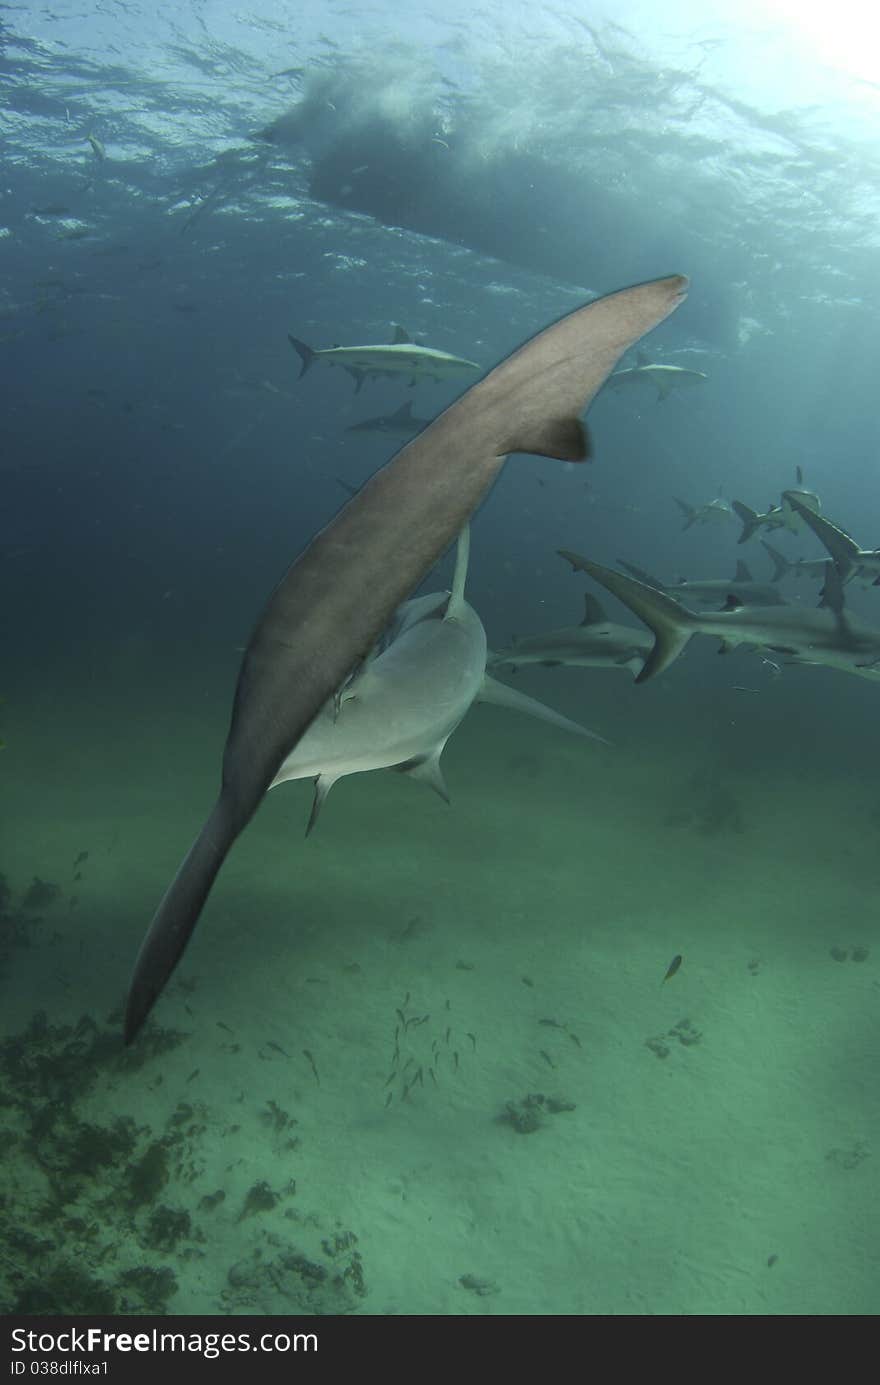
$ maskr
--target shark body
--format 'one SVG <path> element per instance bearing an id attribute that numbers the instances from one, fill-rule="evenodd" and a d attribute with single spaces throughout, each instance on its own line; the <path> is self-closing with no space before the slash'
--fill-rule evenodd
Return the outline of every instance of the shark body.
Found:
<path id="1" fill-rule="evenodd" d="M 608 385 L 612 388 L 626 387 L 647 384 L 657 389 L 657 403 L 665 400 L 673 390 L 695 386 L 705 382 L 709 377 L 703 372 L 676 366 L 650 362 L 645 353 L 639 351 L 636 366 L 614 372 L 609 378 Z"/>
<path id="2" fill-rule="evenodd" d="M 652 646 L 652 638 L 643 630 L 610 621 L 600 602 L 590 594 L 585 594 L 585 616 L 580 625 L 555 629 L 541 634 L 515 639 L 511 649 L 496 652 L 490 656 L 490 667 L 511 666 L 514 670 L 522 665 L 535 664 L 546 666 L 626 668 L 635 676 L 639 673 Z"/>
<path id="3" fill-rule="evenodd" d="M 619 559 L 619 565 L 638 580 L 679 599 L 711 605 L 723 604 L 731 594 L 745 604 L 766 606 L 782 604 L 784 599 L 773 582 L 760 582 L 754 579 L 749 569 L 744 562 L 738 560 L 734 577 L 727 579 L 709 579 L 681 580 L 676 583 L 663 583 L 644 570 Z"/>
<path id="4" fill-rule="evenodd" d="M 457 535 L 498 476 L 509 452 L 528 452 L 568 461 L 585 460 L 590 446 L 580 417 L 625 351 L 678 307 L 686 294 L 687 279 L 674 276 L 610 294 L 572 312 L 527 342 L 463 395 L 381 468 L 310 542 L 273 591 L 246 648 L 236 690 L 217 801 L 156 910 L 136 962 L 126 1008 L 125 1037 L 129 1043 L 139 1031 L 183 953 L 226 855 L 257 809 L 280 768 L 325 703 L 372 648 L 391 617 Z"/>
<path id="5" fill-rule="evenodd" d="M 392 767 L 424 782 L 449 801 L 439 761 L 447 742 L 475 701 L 490 702 L 527 713 L 575 734 L 603 739 L 541 703 L 495 681 L 486 674 L 487 642 L 481 619 L 463 597 L 469 538 L 465 529 L 460 542 L 452 593 L 440 592 L 411 600 L 398 613 L 390 641 L 323 707 L 275 776 L 273 787 L 289 780 L 315 778 L 315 795 L 308 831 L 312 828 L 330 789 L 344 775 Z"/>
<path id="6" fill-rule="evenodd" d="M 711 501 L 697 506 L 693 506 L 678 497 L 672 497 L 681 510 L 684 517 L 683 530 L 687 530 L 693 526 L 720 521 L 727 521 L 735 518 L 730 504 L 724 497 L 719 496 Z"/>
<path id="7" fill-rule="evenodd" d="M 401 327 L 396 327 L 393 342 L 387 345 L 341 346 L 316 350 L 291 335 L 287 338 L 302 360 L 300 379 L 317 360 L 343 367 L 355 380 L 355 392 L 359 392 L 366 378 L 406 378 L 412 387 L 421 379 L 429 379 L 440 382 L 465 374 L 481 372 L 483 368 L 476 363 L 436 349 L 426 347 L 413 342 Z"/>
<path id="8" fill-rule="evenodd" d="M 605 587 L 646 623 L 654 634 L 654 646 L 636 680 L 641 683 L 667 668 L 679 655 L 695 633 L 718 637 L 721 653 L 740 645 L 785 656 L 787 662 L 823 666 L 880 681 L 880 631 L 844 611 L 840 581 L 831 562 L 827 565 L 825 605 L 814 610 L 788 605 L 761 607 L 742 605 L 733 597 L 723 611 L 695 612 L 668 595 L 627 575 L 602 566 L 567 550 L 560 555 Z"/>
<path id="9" fill-rule="evenodd" d="M 412 413 L 412 403 L 407 401 L 391 414 L 372 417 L 346 427 L 346 432 L 376 432 L 398 434 L 411 436 L 428 426 L 431 420 L 419 418 Z"/>

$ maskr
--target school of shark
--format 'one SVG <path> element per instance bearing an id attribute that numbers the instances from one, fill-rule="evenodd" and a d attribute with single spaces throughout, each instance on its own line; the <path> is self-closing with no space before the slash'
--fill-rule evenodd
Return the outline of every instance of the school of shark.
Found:
<path id="1" fill-rule="evenodd" d="M 350 498 L 297 557 L 270 596 L 243 654 L 222 761 L 218 798 L 156 910 L 136 960 L 125 1013 L 125 1042 L 135 1040 L 180 961 L 227 855 L 269 791 L 291 780 L 312 779 L 315 793 L 306 832 L 313 831 L 333 784 L 346 775 L 393 768 L 450 800 L 440 763 L 444 747 L 475 703 L 483 702 L 541 720 L 584 741 L 603 742 L 595 732 L 500 680 L 525 665 L 626 670 L 638 684 L 663 673 L 697 634 L 716 638 L 721 652 L 741 646 L 792 664 L 817 665 L 880 681 L 880 632 L 845 608 L 847 583 L 880 584 L 880 550 L 863 549 L 843 528 L 823 516 L 820 498 L 797 479 L 765 512 L 720 495 L 701 504 L 674 496 L 685 527 L 741 521 L 740 544 L 778 529 L 813 536 L 826 551 L 821 557 L 793 562 L 761 537 L 773 573 L 762 581 L 742 559 L 731 575 L 664 582 L 627 559 L 612 570 L 589 555 L 562 548 L 559 556 L 630 610 L 638 624 L 613 621 L 593 590 L 582 593 L 580 623 L 514 637 L 508 649 L 490 650 L 480 615 L 465 597 L 472 517 L 513 452 L 575 464 L 593 456 L 593 443 L 582 418 L 601 389 L 654 392 L 654 404 L 663 404 L 674 391 L 702 386 L 708 375 L 638 355 L 633 366 L 620 365 L 629 350 L 686 301 L 688 280 L 676 275 L 622 289 L 578 308 L 534 336 L 484 375 L 478 362 L 414 342 L 399 325 L 388 343 L 316 348 L 289 334 L 303 377 L 317 362 L 340 367 L 352 377 L 357 395 L 367 381 L 389 379 L 405 386 L 482 376 L 435 418 L 415 416 L 410 403 L 347 426 L 350 432 L 400 434 L 411 439 L 360 488 L 340 480 Z M 457 554 L 451 590 L 411 595 L 453 543 Z M 803 575 L 821 580 L 817 606 L 790 602 L 781 590 L 787 577 Z"/>

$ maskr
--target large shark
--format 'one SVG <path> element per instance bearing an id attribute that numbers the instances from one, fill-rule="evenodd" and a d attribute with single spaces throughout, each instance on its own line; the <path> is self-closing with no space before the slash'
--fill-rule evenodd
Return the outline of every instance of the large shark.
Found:
<path id="1" fill-rule="evenodd" d="M 419 418 L 412 413 L 412 403 L 407 401 L 390 415 L 381 415 L 365 419 L 346 428 L 347 432 L 369 432 L 398 433 L 410 436 L 426 428 L 431 420 Z"/>
<path id="2" fill-rule="evenodd" d="M 832 558 L 843 581 L 856 576 L 871 580 L 874 585 L 880 585 L 880 549 L 862 550 L 848 533 L 822 516 L 815 513 L 803 503 L 798 492 L 784 492 L 784 498 L 805 523 L 817 536 Z"/>
<path id="3" fill-rule="evenodd" d="M 763 583 L 754 579 L 749 569 L 743 561 L 737 561 L 735 576 L 727 579 L 681 579 L 676 583 L 664 583 L 643 570 L 623 560 L 618 560 L 619 565 L 641 582 L 679 598 L 709 605 L 723 604 L 731 593 L 744 604 L 757 605 L 779 605 L 785 600 L 772 582 Z"/>
<path id="4" fill-rule="evenodd" d="M 602 738 L 535 700 L 496 681 L 486 673 L 487 645 L 483 622 L 463 597 L 470 539 L 466 528 L 459 541 L 452 593 L 435 593 L 411 600 L 399 611 L 389 644 L 378 652 L 326 703 L 277 772 L 272 787 L 292 779 L 315 778 L 315 794 L 307 832 L 311 830 L 330 789 L 344 775 L 392 767 L 426 783 L 449 801 L 439 761 L 448 740 L 475 701 L 489 702 L 533 715 L 565 730 L 596 739 Z"/>
<path id="5" fill-rule="evenodd" d="M 300 379 L 317 359 L 343 367 L 355 380 L 355 392 L 359 392 L 365 378 L 405 377 L 413 387 L 420 378 L 442 381 L 472 372 L 481 373 L 482 367 L 476 363 L 439 350 L 413 343 L 402 327 L 398 326 L 391 344 L 341 347 L 316 350 L 289 334 L 288 339 L 302 359 Z"/>
<path id="6" fill-rule="evenodd" d="M 588 592 L 585 596 L 585 615 L 580 625 L 561 628 L 523 638 L 514 637 L 512 648 L 490 655 L 490 667 L 510 666 L 515 670 L 522 665 L 535 664 L 546 666 L 625 668 L 638 675 L 653 644 L 651 636 L 640 628 L 624 625 L 610 621 L 600 602 Z"/>
<path id="7" fill-rule="evenodd" d="M 608 380 L 608 387 L 615 388 L 633 385 L 648 384 L 657 389 L 657 403 L 665 400 L 672 390 L 701 384 L 709 378 L 704 372 L 650 361 L 644 352 L 638 352 L 636 366 L 614 372 Z"/>
<path id="8" fill-rule="evenodd" d="M 831 562 L 827 566 L 823 607 L 813 609 L 787 605 L 756 607 L 742 605 L 732 597 L 723 611 L 696 613 L 663 592 L 616 571 L 604 567 L 569 551 L 560 552 L 576 569 L 584 571 L 625 604 L 654 632 L 654 647 L 635 681 L 643 682 L 666 669 L 683 650 L 693 635 L 702 634 L 718 637 L 722 654 L 739 644 L 785 656 L 786 662 L 824 666 L 880 681 L 880 631 L 844 611 L 840 579 Z"/>
<path id="9" fill-rule="evenodd" d="M 220 794 L 208 818 L 159 905 L 137 958 L 127 1004 L 124 1033 L 128 1042 L 137 1034 L 185 949 L 215 879 L 233 843 L 250 820 L 281 767 L 326 701 L 369 653 L 391 617 L 465 525 L 497 477 L 509 452 L 527 452 L 567 461 L 585 460 L 591 450 L 581 416 L 625 350 L 677 308 L 686 295 L 687 279 L 673 276 L 613 293 L 572 312 L 523 345 L 462 396 L 380 469 L 311 541 L 274 590 L 245 650 L 224 754 Z"/>

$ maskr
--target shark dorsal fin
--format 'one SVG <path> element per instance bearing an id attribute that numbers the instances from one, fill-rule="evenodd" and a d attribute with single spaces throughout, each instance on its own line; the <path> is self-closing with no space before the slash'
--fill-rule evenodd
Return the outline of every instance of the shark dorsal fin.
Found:
<path id="1" fill-rule="evenodd" d="M 743 560 L 738 560 L 734 577 L 734 581 L 739 582 L 752 582 L 753 579 L 749 568 Z"/>
<path id="2" fill-rule="evenodd" d="M 411 338 L 404 328 L 398 324 L 394 325 L 394 334 L 392 340 L 392 345 L 411 343 Z"/>
<path id="3" fill-rule="evenodd" d="M 636 358 L 638 368 L 644 368 L 650 364 L 650 358 L 644 350 L 638 350 Z"/>
<path id="4" fill-rule="evenodd" d="M 412 401 L 408 400 L 397 409 L 391 417 L 396 420 L 404 422 L 408 422 L 412 421 Z"/>
<path id="5" fill-rule="evenodd" d="M 741 609 L 744 603 L 737 595 L 731 592 L 728 595 L 724 605 L 721 609 L 726 612 L 731 612 Z"/>
<path id="6" fill-rule="evenodd" d="M 595 624 L 604 623 L 607 619 L 606 613 L 599 600 L 590 593 L 585 593 L 585 614 L 580 626 L 589 626 Z"/>
<path id="7" fill-rule="evenodd" d="M 444 615 L 444 619 L 454 618 L 458 614 L 465 603 L 464 593 L 468 569 L 470 540 L 470 528 L 467 523 L 460 532 L 457 546 L 455 567 L 451 594 Z"/>
<path id="8" fill-rule="evenodd" d="M 797 464 L 796 469 L 796 482 L 799 487 L 803 485 L 803 472 L 801 466 Z"/>

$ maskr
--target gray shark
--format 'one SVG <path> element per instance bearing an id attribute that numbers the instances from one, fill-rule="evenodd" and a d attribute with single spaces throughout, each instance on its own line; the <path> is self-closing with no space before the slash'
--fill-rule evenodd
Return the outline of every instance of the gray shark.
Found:
<path id="1" fill-rule="evenodd" d="M 760 541 L 767 552 L 774 569 L 771 580 L 776 583 L 789 576 L 799 578 L 803 576 L 813 580 L 823 580 L 827 569 L 827 559 L 823 558 L 811 560 L 807 559 L 801 559 L 791 560 L 778 549 L 765 540 Z"/>
<path id="2" fill-rule="evenodd" d="M 719 521 L 726 521 L 734 518 L 730 503 L 720 495 L 711 501 L 697 506 L 693 506 L 678 497 L 672 497 L 683 513 L 684 517 L 683 531 L 695 525 Z"/>
<path id="3" fill-rule="evenodd" d="M 772 582 L 764 583 L 755 580 L 744 562 L 738 560 L 734 577 L 727 579 L 709 579 L 681 580 L 676 583 L 664 583 L 643 570 L 623 560 L 618 560 L 619 565 L 641 582 L 681 599 L 711 605 L 723 604 L 731 593 L 744 604 L 757 605 L 781 605 L 784 600 L 778 589 Z"/>
<path id="4" fill-rule="evenodd" d="M 464 394 L 380 469 L 311 541 L 272 593 L 246 648 L 235 695 L 218 800 L 159 905 L 137 958 L 126 1009 L 125 1041 L 133 1040 L 179 961 L 226 855 L 254 814 L 280 768 L 325 703 L 370 651 L 391 617 L 457 535 L 497 478 L 509 453 L 524 451 L 572 462 L 589 456 L 589 440 L 580 417 L 625 351 L 679 306 L 687 292 L 687 279 L 677 275 L 608 295 L 572 312 L 527 342 Z"/>
<path id="5" fill-rule="evenodd" d="M 785 492 L 783 497 L 804 522 L 817 536 L 832 558 L 841 577 L 845 581 L 857 576 L 872 580 L 874 585 L 880 585 L 880 549 L 862 550 L 848 533 L 822 516 L 815 513 L 803 504 L 799 492 Z"/>
<path id="6" fill-rule="evenodd" d="M 670 666 L 695 634 L 713 635 L 721 641 L 720 653 L 740 645 L 784 655 L 787 662 L 823 666 L 880 681 L 880 631 L 844 611 L 840 580 L 832 563 L 828 563 L 823 606 L 814 610 L 788 605 L 757 607 L 742 605 L 732 596 L 724 611 L 696 613 L 663 592 L 616 571 L 604 567 L 568 551 L 561 551 L 561 556 L 592 577 L 626 605 L 654 631 L 655 645 L 636 681 L 643 682 Z"/>
<path id="7" fill-rule="evenodd" d="M 765 528 L 768 532 L 783 527 L 795 534 L 803 532 L 804 526 L 802 522 L 800 512 L 795 510 L 791 502 L 791 496 L 797 497 L 803 506 L 815 512 L 820 511 L 821 503 L 817 494 L 803 489 L 797 489 L 784 492 L 780 505 L 770 507 L 767 512 L 759 513 L 739 501 L 732 501 L 732 508 L 741 521 L 743 527 L 737 543 L 741 544 L 749 540 L 759 528 Z"/>
<path id="8" fill-rule="evenodd" d="M 431 420 L 419 418 L 413 415 L 411 402 L 407 401 L 391 414 L 368 418 L 345 428 L 349 432 L 369 432 L 398 433 L 410 436 L 426 428 Z"/>
<path id="9" fill-rule="evenodd" d="M 657 388 L 657 403 L 665 400 L 672 390 L 701 384 L 709 378 L 705 373 L 681 367 L 651 362 L 643 352 L 638 352 L 636 366 L 615 372 L 609 377 L 608 386 L 612 388 L 634 385 L 647 384 Z"/>
<path id="10" fill-rule="evenodd" d="M 318 359 L 343 367 L 355 380 L 355 392 L 359 392 L 366 378 L 397 377 L 404 376 L 413 387 L 420 378 L 442 381 L 471 372 L 480 373 L 483 368 L 476 363 L 445 352 L 413 343 L 402 327 L 398 326 L 391 344 L 340 347 L 316 350 L 289 334 L 288 339 L 302 359 L 300 379 Z"/>
<path id="11" fill-rule="evenodd" d="M 436 593 L 410 600 L 398 614 L 389 644 L 378 652 L 326 703 L 277 772 L 272 787 L 293 779 L 315 778 L 315 795 L 307 832 L 311 830 L 330 789 L 344 775 L 392 767 L 426 783 L 449 801 L 439 761 L 448 740 L 475 701 L 490 702 L 530 714 L 568 731 L 601 740 L 598 736 L 539 702 L 497 682 L 486 673 L 487 645 L 483 622 L 463 597 L 469 542 L 467 528 L 460 537 L 452 593 Z"/>
<path id="12" fill-rule="evenodd" d="M 511 648 L 490 655 L 490 667 L 495 668 L 507 665 L 515 669 L 523 665 L 538 664 L 546 666 L 625 668 L 638 675 L 653 644 L 651 636 L 641 629 L 611 622 L 598 599 L 588 593 L 585 597 L 585 615 L 580 625 L 562 628 L 523 638 L 515 638 Z"/>

